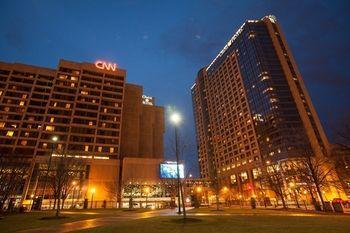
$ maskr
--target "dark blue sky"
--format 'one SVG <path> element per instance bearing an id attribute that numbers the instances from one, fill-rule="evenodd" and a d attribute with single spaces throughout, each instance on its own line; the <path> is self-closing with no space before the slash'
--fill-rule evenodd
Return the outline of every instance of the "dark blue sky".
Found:
<path id="1" fill-rule="evenodd" d="M 188 167 L 196 167 L 195 133 L 193 121 L 190 88 L 199 69 L 209 63 L 246 19 L 258 19 L 271 13 L 277 16 L 298 64 L 310 94 L 328 135 L 332 138 L 335 128 L 342 117 L 350 112 L 350 79 L 349 75 L 350 61 L 350 1 L 248 1 L 223 1 L 219 0 L 207 1 L 88 1 L 76 1 L 25 0 L 21 1 L 7 0 L 0 0 L 0 61 L 17 62 L 55 68 L 60 57 L 68 60 L 92 62 L 99 58 L 118 63 L 120 67 L 127 70 L 127 82 L 143 85 L 145 94 L 155 96 L 159 105 L 167 106 L 172 105 L 182 112 L 184 120 L 181 132 L 188 145 L 185 154 Z M 165 141 L 167 145 L 166 156 L 172 155 L 169 145 L 173 131 L 168 130 L 165 136 Z"/>

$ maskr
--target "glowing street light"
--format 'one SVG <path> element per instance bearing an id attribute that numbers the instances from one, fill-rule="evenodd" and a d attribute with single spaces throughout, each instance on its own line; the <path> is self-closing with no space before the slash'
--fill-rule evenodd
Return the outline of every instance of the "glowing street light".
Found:
<path id="1" fill-rule="evenodd" d="M 72 181 L 73 190 L 72 197 L 72 206 L 74 209 L 75 204 L 74 206 L 74 200 L 76 187 L 75 184 L 76 186 L 76 181 Z"/>
<path id="2" fill-rule="evenodd" d="M 57 142 L 58 140 L 58 136 L 53 136 L 52 139 L 53 142 Z"/>
<path id="3" fill-rule="evenodd" d="M 170 116 L 170 120 L 174 125 L 178 125 L 181 121 L 182 119 L 180 114 L 176 112 L 173 112 Z"/>
<path id="4" fill-rule="evenodd" d="M 93 208 L 93 202 L 94 194 L 96 191 L 96 189 L 95 188 L 91 188 L 90 190 L 91 194 L 91 207 L 89 208 Z"/>
<path id="5" fill-rule="evenodd" d="M 196 192 L 199 193 L 203 192 L 202 191 L 202 186 L 201 188 L 200 186 L 196 188 Z"/>
<path id="6" fill-rule="evenodd" d="M 296 191 L 296 184 L 294 182 L 290 182 L 292 183 L 289 183 L 289 186 L 293 192 L 294 197 L 298 208 L 300 208 L 300 207 Z"/>
<path id="7" fill-rule="evenodd" d="M 51 138 L 52 144 L 51 149 L 51 153 L 49 158 L 48 165 L 46 173 L 44 185 L 42 193 L 42 196 L 40 202 L 40 209 L 42 208 L 43 200 L 44 202 L 46 188 L 47 184 L 48 176 L 50 170 L 52 157 L 54 150 L 54 146 L 58 140 L 59 139 L 58 136 L 54 136 Z"/>
<path id="8" fill-rule="evenodd" d="M 148 200 L 148 196 L 150 192 L 150 188 L 149 187 L 145 187 L 144 190 L 144 191 L 146 194 L 146 207 L 147 209 Z"/>
<path id="9" fill-rule="evenodd" d="M 174 111 L 174 112 L 171 113 L 170 118 L 171 123 L 174 125 L 175 133 L 175 150 L 177 166 L 177 173 L 178 199 L 178 213 L 181 214 L 181 209 L 180 204 L 182 200 L 183 213 L 183 216 L 185 219 L 186 215 L 185 205 L 184 198 L 182 188 L 181 186 L 179 166 L 179 153 L 178 131 L 178 127 L 182 119 L 180 114 Z M 180 197 L 181 195 L 181 199 L 180 201 Z"/>

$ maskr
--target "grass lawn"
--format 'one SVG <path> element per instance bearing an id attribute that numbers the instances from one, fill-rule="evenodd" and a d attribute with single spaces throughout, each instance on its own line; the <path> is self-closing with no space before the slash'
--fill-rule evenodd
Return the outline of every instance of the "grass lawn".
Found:
<path id="1" fill-rule="evenodd" d="M 350 230 L 350 216 L 340 215 L 313 215 L 300 213 L 271 210 L 254 210 L 245 209 L 241 210 L 226 210 L 222 212 L 233 214 L 224 216 L 191 216 L 188 218 L 194 218 L 201 221 L 183 223 L 174 221 L 181 219 L 178 217 L 158 217 L 122 222 L 100 227 L 79 231 L 80 232 L 98 232 L 145 233 L 222 233 L 231 233 L 229 232 L 240 233 L 300 233 L 312 232 L 321 233 L 340 233 L 344 232 L 348 233 Z M 203 209 L 203 213 L 212 211 Z"/>
<path id="2" fill-rule="evenodd" d="M 65 223 L 88 219 L 112 216 L 117 216 L 123 212 L 127 212 L 125 210 L 115 209 L 91 209 L 86 210 L 68 210 L 62 211 L 62 216 L 66 216 L 68 218 L 57 219 L 43 220 L 40 218 L 54 216 L 56 212 L 52 211 L 35 211 L 27 213 L 21 214 L 9 215 L 4 217 L 4 219 L 0 220 L 0 232 L 3 233 L 8 232 L 12 232 L 34 228 L 38 228 L 48 226 L 52 226 L 59 225 Z M 146 210 L 140 209 L 132 212 L 141 212 Z"/>
<path id="3" fill-rule="evenodd" d="M 126 218 L 119 221 L 110 221 L 107 225 L 83 230 L 78 232 L 103 232 L 138 233 L 218 233 L 223 232 L 228 233 L 232 232 L 237 233 L 303 233 L 309 232 L 322 233 L 334 233 L 350 232 L 350 215 L 315 214 L 311 212 L 304 212 L 260 209 L 256 210 L 235 208 L 237 209 L 225 209 L 222 211 L 216 211 L 213 209 L 190 209 L 188 218 L 197 220 L 183 223 L 180 216 L 162 216 L 138 219 L 136 220 Z M 57 226 L 61 224 L 86 219 L 91 219 L 108 217 L 125 216 L 131 214 L 127 211 L 116 209 L 94 209 L 90 210 L 82 210 L 66 211 L 62 214 L 70 218 L 54 220 L 41 220 L 42 217 L 54 215 L 54 212 L 34 212 L 23 214 L 8 216 L 4 219 L 0 221 L 0 233 L 11 232 L 34 228 L 50 227 Z M 149 210 L 140 209 L 131 212 L 135 213 L 149 211 Z M 214 216 L 208 216 L 208 214 L 215 214 Z M 221 216 L 217 216 L 216 214 L 221 214 Z"/>

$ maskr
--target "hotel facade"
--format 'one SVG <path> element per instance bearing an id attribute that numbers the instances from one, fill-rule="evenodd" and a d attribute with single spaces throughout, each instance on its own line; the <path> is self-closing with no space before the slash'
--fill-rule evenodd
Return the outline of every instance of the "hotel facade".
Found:
<path id="1" fill-rule="evenodd" d="M 84 178 L 79 188 L 81 195 L 87 198 L 92 187 L 96 200 L 108 200 L 109 192 L 106 188 L 117 183 L 120 189 L 121 184 L 137 177 L 140 181 L 159 182 L 159 165 L 163 160 L 164 108 L 155 105 L 155 98 L 143 95 L 143 87 L 126 83 L 126 71 L 118 68 L 116 64 L 99 61 L 91 63 L 60 60 L 57 69 L 52 69 L 21 64 L 0 62 L 0 153 L 15 156 L 22 155 L 32 160 L 31 174 L 24 187 L 22 195 L 27 199 L 32 195 L 40 197 L 43 178 L 40 174 L 40 170 L 46 170 L 49 156 L 53 158 L 64 155 L 84 162 L 83 174 Z M 136 169 L 140 166 L 144 169 Z"/>
<path id="2" fill-rule="evenodd" d="M 194 84 L 191 89 L 196 131 L 201 178 L 210 178 L 217 177 L 221 186 L 230 187 L 246 199 L 255 195 L 255 185 L 262 168 L 266 162 L 277 163 L 291 159 L 301 157 L 308 151 L 317 156 L 324 156 L 330 153 L 329 143 L 308 93 L 294 58 L 278 23 L 274 16 L 267 16 L 259 20 L 249 20 L 244 23 L 210 64 L 200 70 Z"/>

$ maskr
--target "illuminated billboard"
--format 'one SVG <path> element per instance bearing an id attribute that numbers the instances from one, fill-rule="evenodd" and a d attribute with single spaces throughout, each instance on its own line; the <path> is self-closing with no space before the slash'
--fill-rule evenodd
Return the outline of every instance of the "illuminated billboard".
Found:
<path id="1" fill-rule="evenodd" d="M 162 178 L 166 178 L 170 179 L 173 178 L 177 178 L 178 173 L 177 172 L 177 166 L 176 162 L 167 162 L 169 163 L 164 163 L 160 164 L 160 177 Z M 180 178 L 184 178 L 184 166 L 183 164 L 179 164 L 179 170 Z"/>

